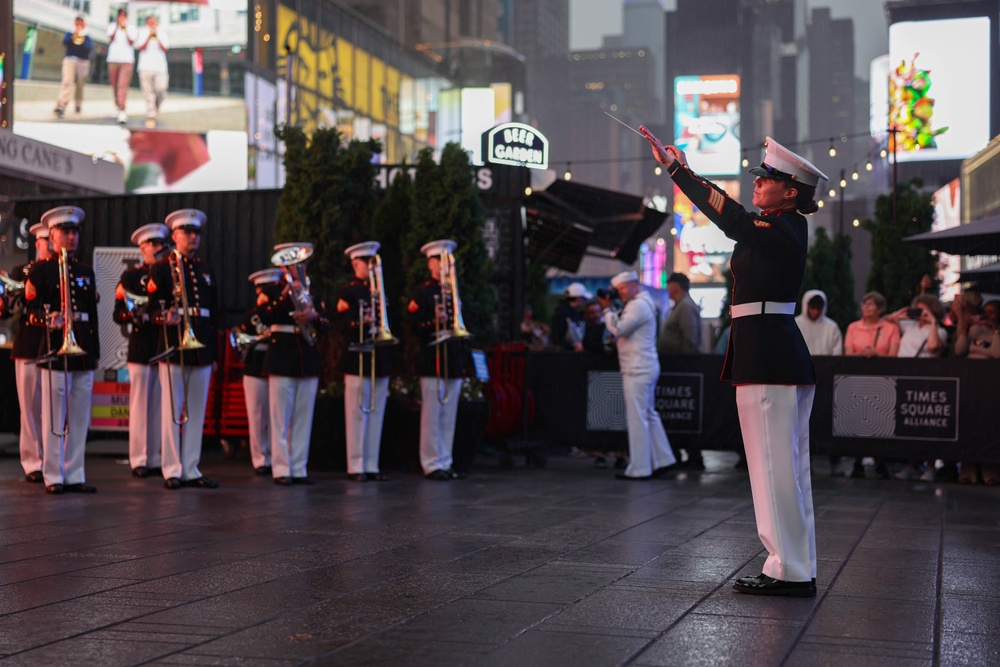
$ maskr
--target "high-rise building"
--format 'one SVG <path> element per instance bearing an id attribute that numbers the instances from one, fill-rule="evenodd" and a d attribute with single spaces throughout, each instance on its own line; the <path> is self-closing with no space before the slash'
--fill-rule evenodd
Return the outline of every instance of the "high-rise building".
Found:
<path id="1" fill-rule="evenodd" d="M 827 136 L 839 140 L 841 135 L 850 136 L 856 133 L 857 125 L 855 120 L 854 33 L 853 21 L 849 18 L 833 19 L 829 8 L 817 8 L 812 11 L 807 33 L 808 46 L 810 55 L 808 86 L 810 106 L 808 135 L 813 141 Z"/>
<path id="2" fill-rule="evenodd" d="M 498 16 L 499 6 L 496 0 L 345 0 L 346 5 L 392 34 L 404 45 L 411 47 L 426 43 L 437 44 L 470 38 L 494 40 L 498 37 Z"/>

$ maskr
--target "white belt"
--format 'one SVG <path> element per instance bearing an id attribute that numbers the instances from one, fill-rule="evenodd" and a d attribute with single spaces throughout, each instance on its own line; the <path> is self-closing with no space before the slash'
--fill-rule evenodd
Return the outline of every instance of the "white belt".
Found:
<path id="1" fill-rule="evenodd" d="M 73 321 L 88 322 L 89 320 L 89 313 L 83 312 L 73 312 Z"/>
<path id="2" fill-rule="evenodd" d="M 189 315 L 195 317 L 199 316 L 206 318 L 210 317 L 210 310 L 206 308 L 189 307 Z"/>
<path id="3" fill-rule="evenodd" d="M 259 342 L 253 347 L 257 351 L 262 351 L 268 349 L 268 344 L 263 342 Z"/>
<path id="4" fill-rule="evenodd" d="M 730 311 L 732 319 L 749 316 L 769 314 L 770 315 L 794 315 L 796 302 L 783 302 L 763 301 L 732 305 Z"/>
<path id="5" fill-rule="evenodd" d="M 272 324 L 269 328 L 271 333 L 286 333 L 295 334 L 299 333 L 299 328 L 293 325 L 277 324 Z"/>

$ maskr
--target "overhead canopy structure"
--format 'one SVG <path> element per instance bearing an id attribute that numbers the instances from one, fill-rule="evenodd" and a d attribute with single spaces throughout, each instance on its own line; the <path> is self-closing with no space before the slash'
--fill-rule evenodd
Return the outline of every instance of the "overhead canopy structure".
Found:
<path id="1" fill-rule="evenodd" d="M 1000 216 L 995 216 L 934 232 L 930 232 L 904 237 L 904 241 L 915 243 L 929 249 L 956 255 L 1000 255 Z"/>
<path id="2" fill-rule="evenodd" d="M 960 281 L 974 283 L 977 291 L 995 293 L 1000 292 L 1000 263 L 993 263 L 976 269 L 968 269 L 960 271 Z"/>
<path id="3" fill-rule="evenodd" d="M 666 214 L 648 207 L 641 197 L 558 179 L 542 191 L 534 193 L 527 201 L 527 255 L 530 259 L 571 272 L 576 272 L 588 246 L 608 251 L 607 255 L 629 265 L 636 261 L 641 244 L 663 224 Z"/>

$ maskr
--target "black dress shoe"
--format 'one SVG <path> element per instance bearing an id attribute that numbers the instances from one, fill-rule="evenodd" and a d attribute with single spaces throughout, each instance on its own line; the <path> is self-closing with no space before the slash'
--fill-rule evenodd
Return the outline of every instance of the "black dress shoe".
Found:
<path id="1" fill-rule="evenodd" d="M 131 473 L 134 477 L 141 478 L 147 478 L 150 474 L 149 470 L 144 466 L 138 466 L 132 469 Z"/>
<path id="2" fill-rule="evenodd" d="M 677 470 L 678 464 L 674 464 L 657 468 L 651 473 L 651 477 L 656 478 L 662 477 L 669 472 Z"/>
<path id="3" fill-rule="evenodd" d="M 307 476 L 305 477 L 292 477 L 292 483 L 296 485 L 314 485 L 316 482 Z"/>
<path id="4" fill-rule="evenodd" d="M 25 475 L 25 479 L 27 482 L 36 483 L 42 483 L 44 480 L 43 473 L 40 471 L 34 471 Z"/>
<path id="5" fill-rule="evenodd" d="M 219 488 L 219 483 L 206 477 L 202 476 L 191 480 L 186 480 L 182 481 L 183 486 L 211 489 Z"/>
<path id="6" fill-rule="evenodd" d="M 448 472 L 442 469 L 438 469 L 424 475 L 427 479 L 437 481 L 449 481 L 453 478 L 448 474 Z"/>
<path id="7" fill-rule="evenodd" d="M 615 478 L 620 480 L 635 481 L 649 480 L 654 478 L 653 474 L 645 476 L 630 476 L 624 473 L 616 473 Z"/>
<path id="8" fill-rule="evenodd" d="M 740 578 L 733 584 L 733 590 L 742 593 L 758 595 L 796 597 L 816 597 L 816 591 L 815 580 L 803 582 L 794 582 L 778 580 L 763 574 L 757 576 Z"/>
<path id="9" fill-rule="evenodd" d="M 456 471 L 450 468 L 445 471 L 452 479 L 465 479 L 467 475 L 463 472 Z"/>
<path id="10" fill-rule="evenodd" d="M 58 483 L 46 486 L 46 492 L 50 494 L 60 494 L 64 493 L 64 486 Z"/>
<path id="11" fill-rule="evenodd" d="M 379 472 L 377 473 L 365 473 L 366 477 L 369 481 L 388 481 L 392 478 L 388 475 Z"/>
<path id="12" fill-rule="evenodd" d="M 347 475 L 347 482 L 368 482 L 368 476 L 362 472 L 348 472 Z"/>
<path id="13" fill-rule="evenodd" d="M 293 482 L 291 477 L 275 477 L 273 481 L 275 485 L 284 486 L 291 486 Z"/>
<path id="14" fill-rule="evenodd" d="M 264 466 L 256 467 L 254 471 L 256 475 L 261 476 L 272 475 L 272 467 L 268 465 Z"/>
<path id="15" fill-rule="evenodd" d="M 97 488 L 83 483 L 79 483 L 77 484 L 71 484 L 65 485 L 64 490 L 65 492 L 74 493 L 97 493 Z"/>
<path id="16" fill-rule="evenodd" d="M 166 489 L 173 490 L 180 489 L 182 485 L 181 480 L 175 477 L 165 479 L 164 486 Z"/>

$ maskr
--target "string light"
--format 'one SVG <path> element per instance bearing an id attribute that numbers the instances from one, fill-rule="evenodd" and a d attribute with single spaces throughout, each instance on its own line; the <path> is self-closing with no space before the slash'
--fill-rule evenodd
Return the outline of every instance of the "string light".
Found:
<path id="1" fill-rule="evenodd" d="M 525 196 L 531 196 L 533 192 L 532 188 L 529 186 L 524 188 L 524 192 Z"/>
<path id="2" fill-rule="evenodd" d="M 743 168 L 747 168 L 749 166 L 749 162 L 746 151 L 747 150 L 743 150 L 742 155 L 742 159 L 741 163 Z"/>
<path id="3" fill-rule="evenodd" d="M 883 158 L 883 159 L 887 157 L 887 153 L 886 149 L 882 148 L 880 152 L 880 157 Z"/>
<path id="4" fill-rule="evenodd" d="M 659 164 L 656 165 L 654 169 L 654 173 L 656 176 L 660 176 L 662 174 L 662 170 Z"/>
<path id="5" fill-rule="evenodd" d="M 859 180 L 859 174 L 856 167 L 855 167 L 851 176 L 852 180 L 857 181 Z"/>
<path id="6" fill-rule="evenodd" d="M 817 201 L 817 204 L 818 208 L 823 208 L 824 206 L 824 202 L 821 198 L 821 200 Z"/>
<path id="7" fill-rule="evenodd" d="M 859 227 L 860 223 L 859 219 L 855 218 L 852 223 L 854 227 Z"/>
<path id="8" fill-rule="evenodd" d="M 833 143 L 833 138 L 830 138 L 830 140 L 829 153 L 830 157 L 835 157 L 837 153 Z"/>
<path id="9" fill-rule="evenodd" d="M 873 164 L 869 159 L 866 163 L 865 167 L 866 171 L 871 172 L 873 168 Z"/>
<path id="10" fill-rule="evenodd" d="M 840 181 L 840 187 L 843 188 L 841 189 L 846 188 L 847 183 L 846 179 L 843 179 L 843 177 Z"/>
<path id="11" fill-rule="evenodd" d="M 831 188 L 828 193 L 831 198 L 836 196 L 836 192 L 835 189 Z"/>
<path id="12" fill-rule="evenodd" d="M 572 179 L 571 167 L 571 163 L 567 161 L 567 166 L 566 170 L 564 174 L 564 180 L 569 181 Z"/>

